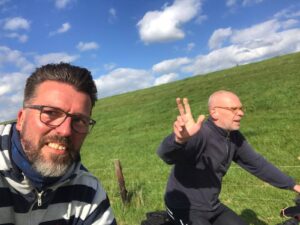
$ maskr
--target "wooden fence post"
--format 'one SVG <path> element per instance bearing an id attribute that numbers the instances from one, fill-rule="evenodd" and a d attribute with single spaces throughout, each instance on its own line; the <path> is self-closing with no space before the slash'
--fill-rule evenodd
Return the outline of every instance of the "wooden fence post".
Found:
<path id="1" fill-rule="evenodd" d="M 118 159 L 114 161 L 115 169 L 115 171 L 117 178 L 119 186 L 121 198 L 124 205 L 125 204 L 128 202 L 127 193 L 127 189 L 126 191 L 124 176 L 123 176 L 121 164 L 119 160 Z"/>

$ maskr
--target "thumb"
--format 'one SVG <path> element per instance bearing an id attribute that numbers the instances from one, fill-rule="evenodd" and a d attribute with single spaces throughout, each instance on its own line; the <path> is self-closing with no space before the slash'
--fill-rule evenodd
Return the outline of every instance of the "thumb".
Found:
<path id="1" fill-rule="evenodd" d="M 205 118 L 205 116 L 204 115 L 200 115 L 197 120 L 197 124 L 200 128 Z"/>

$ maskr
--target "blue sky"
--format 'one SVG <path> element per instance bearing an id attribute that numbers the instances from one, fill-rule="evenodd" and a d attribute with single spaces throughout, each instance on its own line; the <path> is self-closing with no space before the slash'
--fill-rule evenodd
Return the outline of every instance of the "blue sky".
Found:
<path id="1" fill-rule="evenodd" d="M 0 0 L 0 121 L 15 118 L 23 98 L 23 91 L 25 80 L 35 68 L 47 63 L 56 63 L 62 61 L 85 67 L 91 71 L 97 85 L 99 93 L 99 98 L 162 84 L 178 80 L 198 74 L 203 74 L 276 56 L 300 51 L 300 0 L 140 0 Z"/>

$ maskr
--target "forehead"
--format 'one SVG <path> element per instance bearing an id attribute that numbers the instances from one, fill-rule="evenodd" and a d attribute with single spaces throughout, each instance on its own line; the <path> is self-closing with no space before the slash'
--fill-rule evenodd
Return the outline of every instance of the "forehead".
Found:
<path id="1" fill-rule="evenodd" d="M 224 106 L 240 106 L 241 104 L 241 102 L 239 98 L 235 94 L 231 93 L 224 93 L 217 96 L 216 101 L 217 104 L 222 104 Z"/>
<path id="2" fill-rule="evenodd" d="M 33 104 L 37 104 L 51 106 L 55 107 L 60 108 L 66 111 L 70 111 L 91 112 L 91 101 L 89 95 L 85 93 L 77 91 L 74 87 L 69 84 L 61 82 L 53 81 L 45 81 L 38 86 L 35 92 L 34 97 L 29 101 Z"/>

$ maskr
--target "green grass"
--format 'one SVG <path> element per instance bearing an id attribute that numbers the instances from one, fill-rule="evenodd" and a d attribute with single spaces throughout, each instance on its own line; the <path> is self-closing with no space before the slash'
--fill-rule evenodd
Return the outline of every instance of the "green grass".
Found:
<path id="1" fill-rule="evenodd" d="M 299 181 L 300 176 L 299 169 L 300 164 L 297 158 L 300 154 L 299 146 L 300 134 L 300 54 L 298 53 L 238 67 L 195 77 L 159 86 L 99 100 L 94 108 L 93 117 L 97 120 L 97 124 L 93 131 L 87 139 L 83 148 L 83 161 L 90 170 L 98 176 L 109 195 L 114 212 L 120 225 L 139 225 L 145 217 L 146 212 L 164 209 L 163 195 L 170 168 L 160 160 L 156 154 L 156 150 L 162 139 L 172 131 L 172 124 L 178 113 L 175 101 L 175 97 L 188 97 L 195 117 L 199 114 L 207 114 L 207 99 L 212 92 L 221 89 L 231 90 L 237 93 L 248 110 L 242 124 L 242 131 L 254 148 L 286 173 L 294 177 Z M 279 216 L 280 209 L 293 204 L 294 193 L 277 189 L 259 180 L 233 164 L 224 180 L 221 199 L 250 223 L 255 225 L 274 224 L 283 221 Z M 117 180 L 114 173 L 114 159 L 119 159 L 122 164 L 127 189 L 131 198 L 130 203 L 123 205 L 120 198 Z"/>
<path id="2" fill-rule="evenodd" d="M 300 53 L 296 53 L 230 69 L 194 77 L 164 85 L 99 100 L 94 108 L 93 117 L 97 122 L 92 133 L 88 137 L 82 149 L 82 159 L 86 167 L 98 177 L 108 193 L 111 203 L 119 225 L 139 225 L 145 217 L 146 212 L 164 209 L 163 196 L 168 175 L 171 167 L 163 163 L 156 154 L 156 150 L 163 138 L 172 131 L 172 125 L 178 113 L 175 101 L 176 97 L 188 97 L 195 118 L 198 114 L 207 114 L 207 101 L 210 94 L 215 91 L 221 89 L 231 90 L 238 94 L 247 110 L 243 120 L 241 130 L 253 147 L 265 157 L 299 182 L 300 178 L 300 163 L 298 159 L 300 152 L 299 146 L 300 142 Z M 275 224 L 283 221 L 279 216 L 280 209 L 293 204 L 294 193 L 277 189 L 259 180 L 233 164 L 224 179 L 221 200 L 252 224 L 257 225 Z M 127 188 L 130 198 L 130 203 L 123 205 L 120 196 L 117 181 L 114 170 L 114 159 L 120 159 L 122 166 Z"/>
<path id="3" fill-rule="evenodd" d="M 238 94 L 247 109 L 246 115 L 243 120 L 241 130 L 254 148 L 266 158 L 298 181 L 300 177 L 300 164 L 297 158 L 300 154 L 299 146 L 300 134 L 300 54 L 297 53 L 243 66 L 199 76 L 147 89 L 99 100 L 94 108 L 93 116 L 97 121 L 97 125 L 87 139 L 83 148 L 83 160 L 86 166 L 100 179 L 108 194 L 119 225 L 139 225 L 145 217 L 146 212 L 164 209 L 163 195 L 170 168 L 160 160 L 156 154 L 156 150 L 163 138 L 172 131 L 172 124 L 178 113 L 175 101 L 175 97 L 188 97 L 195 117 L 199 114 L 207 114 L 207 99 L 212 92 L 221 89 L 231 90 Z M 259 180 L 233 164 L 224 180 L 221 199 L 251 224 L 259 225 L 280 223 L 282 220 L 279 216 L 280 209 L 293 204 L 294 193 L 277 189 Z M 123 205 L 119 194 L 117 180 L 114 173 L 114 159 L 119 159 L 122 164 L 127 189 L 131 198 L 130 203 Z"/>

